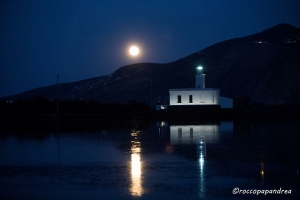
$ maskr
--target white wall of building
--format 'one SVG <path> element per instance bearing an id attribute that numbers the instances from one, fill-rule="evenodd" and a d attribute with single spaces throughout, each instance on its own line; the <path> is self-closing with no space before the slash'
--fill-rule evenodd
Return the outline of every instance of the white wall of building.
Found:
<path id="1" fill-rule="evenodd" d="M 193 89 L 171 89 L 169 90 L 170 96 L 170 105 L 218 105 L 219 103 L 220 96 L 219 95 L 219 89 L 208 89 L 210 88 L 204 89 L 197 89 L 191 88 Z M 181 99 L 181 102 L 178 102 L 179 98 Z"/>

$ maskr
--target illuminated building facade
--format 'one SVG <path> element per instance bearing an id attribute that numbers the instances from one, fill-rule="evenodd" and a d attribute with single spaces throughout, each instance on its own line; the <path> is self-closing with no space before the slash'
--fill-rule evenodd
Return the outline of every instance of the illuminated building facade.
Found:
<path id="1" fill-rule="evenodd" d="M 215 88 L 205 88 L 205 74 L 202 73 L 203 69 L 202 67 L 197 67 L 196 81 L 195 88 L 177 89 L 171 89 L 169 90 L 170 96 L 169 94 L 170 100 L 170 106 L 189 105 L 219 105 L 220 93 L 219 89 Z"/>

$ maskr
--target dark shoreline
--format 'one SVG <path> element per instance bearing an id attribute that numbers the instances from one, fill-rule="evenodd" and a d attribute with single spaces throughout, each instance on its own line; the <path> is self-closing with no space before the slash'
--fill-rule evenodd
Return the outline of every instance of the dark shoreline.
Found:
<path id="1" fill-rule="evenodd" d="M 246 118 L 264 119 L 281 118 L 300 118 L 300 106 L 296 105 L 289 106 L 285 105 L 286 106 L 250 106 L 243 108 L 236 109 L 232 108 L 224 108 L 209 110 L 201 110 L 192 112 L 189 110 L 163 110 L 157 111 L 148 109 L 144 110 L 133 110 L 124 112 L 120 111 L 92 113 L 45 113 L 47 114 L 39 113 L 4 113 L 0 114 L 0 119 L 3 123 L 3 127 L 13 122 L 26 123 L 36 123 L 36 124 L 44 122 L 63 123 L 71 121 L 78 122 L 82 124 L 87 123 L 85 124 L 93 123 L 106 126 L 117 126 L 117 124 L 129 124 L 133 121 L 154 121 L 191 120 L 195 120 L 200 122 L 219 121 L 229 121 Z"/>
<path id="2" fill-rule="evenodd" d="M 260 109 L 256 108 L 232 109 L 221 109 L 217 112 L 195 113 L 183 112 L 183 111 L 175 113 L 165 112 L 158 112 L 154 110 L 145 110 L 126 112 L 117 112 L 93 114 L 85 114 L 57 113 L 48 114 L 28 113 L 0 114 L 1 125 L 0 128 L 0 138 L 5 138 L 14 135 L 18 138 L 30 138 L 43 139 L 52 135 L 59 137 L 60 133 L 72 132 L 91 133 L 98 133 L 105 130 L 110 129 L 142 130 L 151 126 L 151 123 L 160 121 L 166 121 L 169 125 L 176 124 L 221 124 L 222 121 L 232 121 L 241 124 L 245 124 L 245 126 L 242 130 L 247 130 L 248 123 L 253 123 L 257 124 L 264 123 L 297 122 L 300 120 L 300 116 L 299 112 L 289 112 L 293 110 L 272 109 L 265 107 L 261 107 Z"/>
<path id="3" fill-rule="evenodd" d="M 295 117 L 300 116 L 300 105 L 280 105 L 276 106 L 250 106 L 242 108 L 228 108 L 204 109 L 200 109 L 196 110 L 191 109 L 187 110 L 183 109 L 171 110 L 159 110 L 157 111 L 148 109 L 142 110 L 117 111 L 107 112 L 107 111 L 95 113 L 66 113 L 62 112 L 56 113 L 0 113 L 0 120 L 4 121 L 9 120 L 59 120 L 57 121 L 64 120 L 81 119 L 81 120 L 104 119 L 102 120 L 111 119 L 118 119 L 120 120 L 125 119 L 129 120 L 136 119 L 148 119 L 152 120 L 161 119 L 196 118 L 226 119 L 231 120 L 236 118 L 245 117 Z"/>

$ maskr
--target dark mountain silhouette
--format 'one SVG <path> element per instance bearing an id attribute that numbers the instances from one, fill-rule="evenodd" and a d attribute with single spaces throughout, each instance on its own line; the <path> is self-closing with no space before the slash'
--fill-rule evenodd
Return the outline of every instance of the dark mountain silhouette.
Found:
<path id="1" fill-rule="evenodd" d="M 62 84 L 43 87 L 31 90 L 5 98 L 14 100 L 19 97 L 27 98 L 40 95 L 50 99 L 55 99 L 57 88 L 60 99 L 68 100 L 77 99 L 94 99 L 103 102 L 127 102 L 131 100 L 135 100 L 150 103 L 154 104 L 158 101 L 164 101 L 168 103 L 169 88 L 189 88 L 194 87 L 195 79 L 195 68 L 199 65 L 203 65 L 206 76 L 206 87 L 220 88 L 221 96 L 231 98 L 235 95 L 245 95 L 249 96 L 250 103 L 258 102 L 270 105 L 277 104 L 300 104 L 300 29 L 287 24 L 280 24 L 264 31 L 245 37 L 232 39 L 215 44 L 200 51 L 178 60 L 174 62 L 164 64 L 144 63 L 135 64 L 122 67 L 117 70 L 110 75 L 97 77 L 76 82 Z"/>

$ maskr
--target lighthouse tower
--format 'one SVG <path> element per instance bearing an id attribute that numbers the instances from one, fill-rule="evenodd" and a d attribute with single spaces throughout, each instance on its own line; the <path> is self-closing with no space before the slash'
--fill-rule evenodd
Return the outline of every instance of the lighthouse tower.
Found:
<path id="1" fill-rule="evenodd" d="M 196 74 L 196 83 L 195 88 L 200 89 L 204 89 L 205 87 L 205 74 L 203 74 L 203 67 L 199 66 L 196 68 L 197 73 Z"/>

